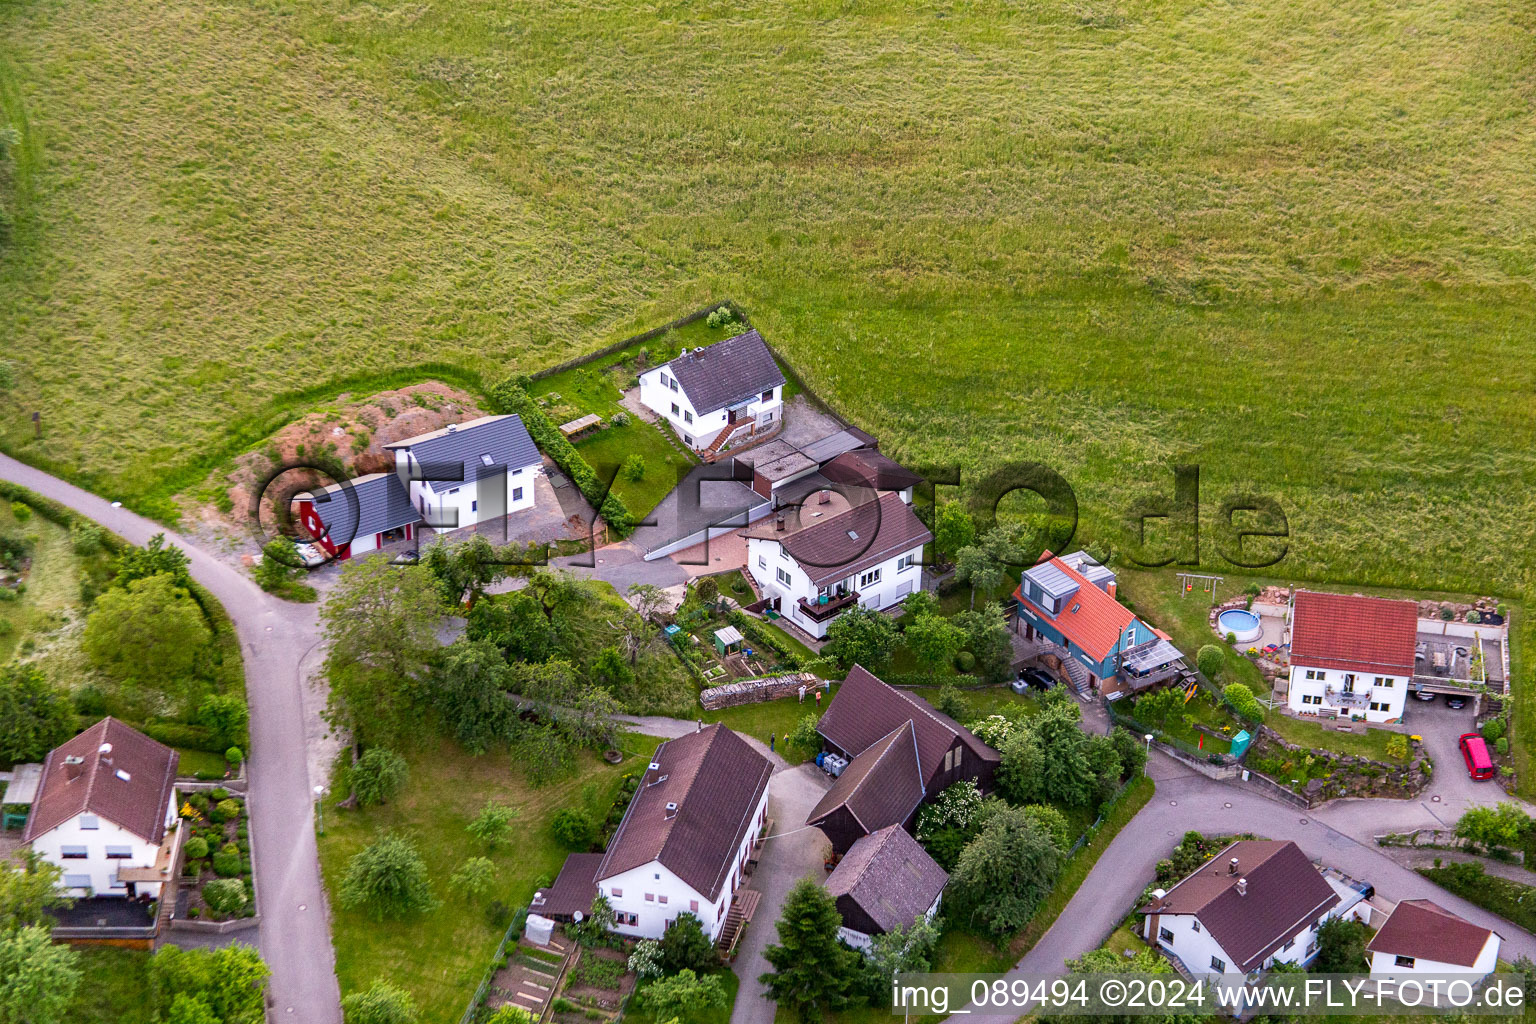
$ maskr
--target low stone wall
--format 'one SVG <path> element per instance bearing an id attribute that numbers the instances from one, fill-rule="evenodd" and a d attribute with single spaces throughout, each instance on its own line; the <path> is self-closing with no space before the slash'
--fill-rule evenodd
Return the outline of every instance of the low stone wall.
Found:
<path id="1" fill-rule="evenodd" d="M 1423 769 L 1424 758 L 1414 755 L 1406 765 L 1380 762 L 1358 755 L 1345 754 L 1321 748 L 1309 748 L 1288 742 L 1270 727 L 1258 725 L 1256 739 L 1245 758 L 1251 769 L 1256 762 L 1264 760 L 1277 748 L 1298 758 L 1310 757 L 1327 763 L 1336 777 L 1329 779 L 1313 778 L 1306 784 L 1304 797 L 1311 806 L 1340 797 L 1380 797 L 1404 799 L 1414 797 L 1424 789 L 1430 777 Z M 1277 787 L 1287 792 L 1293 792 L 1276 781 Z"/>
<path id="2" fill-rule="evenodd" d="M 188 919 L 172 918 L 168 927 L 173 931 L 195 932 L 209 934 L 225 934 L 244 930 L 258 926 L 261 920 L 260 913 L 250 918 L 240 918 L 224 921 L 215 921 L 200 919 Z"/>
<path id="3" fill-rule="evenodd" d="M 700 695 L 700 703 L 707 710 L 715 710 L 798 695 L 800 688 L 804 687 L 808 696 L 817 688 L 825 685 L 823 680 L 808 671 L 753 679 L 746 679 L 703 690 Z"/>

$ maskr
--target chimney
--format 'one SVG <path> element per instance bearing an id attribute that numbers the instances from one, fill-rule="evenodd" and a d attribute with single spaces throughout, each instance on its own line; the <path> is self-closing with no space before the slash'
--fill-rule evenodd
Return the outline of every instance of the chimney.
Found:
<path id="1" fill-rule="evenodd" d="M 1235 856 L 1230 859 L 1228 874 L 1232 876 L 1237 874 L 1239 859 Z"/>
<path id="2" fill-rule="evenodd" d="M 83 759 L 77 756 L 67 756 L 64 760 L 64 765 L 66 777 L 68 781 L 74 781 L 80 778 L 83 774 Z"/>
<path id="3" fill-rule="evenodd" d="M 1246 877 L 1240 877 L 1237 881 L 1235 887 L 1237 892 L 1240 897 L 1246 896 L 1248 886 Z"/>
<path id="4" fill-rule="evenodd" d="M 678 808 L 678 804 L 675 802 L 668 802 L 665 807 L 665 816 L 666 820 L 670 820 L 676 815 Z"/>
<path id="5" fill-rule="evenodd" d="M 449 423 L 446 427 L 446 432 L 450 433 L 454 433 L 457 429 L 457 425 Z"/>
<path id="6" fill-rule="evenodd" d="M 786 521 L 783 513 L 778 513 L 775 518 L 775 532 L 784 532 L 786 525 Z"/>
<path id="7" fill-rule="evenodd" d="M 821 490 L 819 497 L 819 504 L 830 504 L 831 494 L 830 490 Z"/>
<path id="8" fill-rule="evenodd" d="M 1105 589 L 1109 596 L 1116 597 L 1117 584 L 1115 580 L 1112 579 L 1107 582 Z"/>

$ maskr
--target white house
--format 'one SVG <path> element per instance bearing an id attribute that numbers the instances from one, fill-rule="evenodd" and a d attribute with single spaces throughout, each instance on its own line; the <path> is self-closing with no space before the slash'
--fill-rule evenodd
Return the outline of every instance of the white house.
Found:
<path id="1" fill-rule="evenodd" d="M 1495 970 L 1502 938 L 1498 933 L 1471 923 L 1427 899 L 1413 899 L 1400 902 L 1367 945 L 1371 976 L 1436 975 L 1473 975 L 1481 979 Z"/>
<path id="2" fill-rule="evenodd" d="M 756 329 L 709 346 L 685 350 L 673 361 L 640 374 L 640 401 L 672 426 L 684 443 L 696 451 L 718 452 L 728 444 L 778 430 L 781 424 L 784 376 Z"/>
<path id="3" fill-rule="evenodd" d="M 1416 602 L 1350 595 L 1298 591 L 1292 603 L 1290 632 L 1290 671 L 1287 704 L 1294 712 L 1328 718 L 1363 716 L 1367 722 L 1386 723 L 1401 721 L 1414 672 L 1417 629 Z"/>
<path id="4" fill-rule="evenodd" d="M 875 500 L 850 508 L 829 503 L 826 514 L 815 501 L 776 515 L 742 532 L 748 540 L 748 569 L 771 605 L 812 636 L 824 637 L 831 620 L 854 606 L 882 609 L 897 603 L 921 587 L 923 546 L 933 537 L 898 492 L 884 492 Z"/>
<path id="5" fill-rule="evenodd" d="M 1343 916 L 1364 919 L 1369 912 L 1360 892 L 1324 876 L 1294 842 L 1273 840 L 1236 841 L 1166 892 L 1154 891 L 1153 900 L 1138 911 L 1144 916 L 1142 934 L 1146 941 L 1166 955 L 1181 962 L 1190 973 L 1230 975 L 1234 980 L 1266 970 L 1276 962 L 1307 964 L 1318 951 L 1317 930 L 1329 919 Z"/>
<path id="6" fill-rule="evenodd" d="M 838 933 L 846 944 L 867 952 L 874 936 L 898 927 L 909 928 L 918 917 L 929 921 L 938 910 L 948 875 L 900 824 L 893 824 L 865 836 L 853 844 L 824 883 L 844 922 Z"/>
<path id="7" fill-rule="evenodd" d="M 113 718 L 106 718 L 49 753 L 22 837 L 41 858 L 62 868 L 64 888 L 73 896 L 156 897 L 175 868 L 181 832 L 175 784 L 179 754 Z"/>
<path id="8" fill-rule="evenodd" d="M 533 507 L 535 500 L 535 479 L 541 468 L 541 455 L 518 414 L 484 417 L 386 445 L 396 456 L 396 475 L 408 484 L 409 501 L 429 526 L 445 531 L 471 526 Z"/>
<path id="9" fill-rule="evenodd" d="M 717 723 L 660 744 L 605 853 L 595 860 L 593 855 L 572 855 L 551 887 L 536 894 L 530 909 L 547 917 L 566 920 L 587 911 L 595 895 L 605 896 L 614 913 L 613 930 L 636 937 L 659 938 L 678 915 L 689 912 L 698 918 L 706 935 L 715 940 L 726 921 L 745 873 L 752 848 L 765 821 L 771 763 L 731 730 Z"/>

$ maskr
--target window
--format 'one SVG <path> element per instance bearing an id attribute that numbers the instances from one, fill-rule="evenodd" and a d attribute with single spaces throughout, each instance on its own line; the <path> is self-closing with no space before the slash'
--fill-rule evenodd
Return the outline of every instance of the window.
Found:
<path id="1" fill-rule="evenodd" d="M 666 387 L 668 386 L 668 377 L 664 372 L 659 374 L 659 379 L 661 386 Z"/>
<path id="2" fill-rule="evenodd" d="M 88 855 L 88 850 L 86 846 L 77 846 L 72 845 L 61 847 L 61 859 L 87 859 Z"/>
<path id="3" fill-rule="evenodd" d="M 683 410 L 683 419 L 685 423 L 693 423 L 693 416 L 692 412 L 688 410 Z"/>
<path id="4" fill-rule="evenodd" d="M 650 893 L 645 893 L 644 896 L 645 901 L 650 902 L 654 902 L 655 898 L 654 894 Z"/>
<path id="5" fill-rule="evenodd" d="M 774 421 L 774 412 L 767 412 L 762 417 L 765 424 Z"/>
<path id="6" fill-rule="evenodd" d="M 1393 688 L 1395 684 L 1395 680 L 1389 677 L 1375 677 L 1374 685 L 1385 689 L 1389 689 Z"/>
<path id="7" fill-rule="evenodd" d="M 1316 953 L 1319 947 L 1318 941 L 1314 940 L 1308 944 L 1305 955 L 1309 957 Z"/>
<path id="8" fill-rule="evenodd" d="M 658 902 L 661 904 L 667 904 L 669 901 L 669 897 L 665 894 L 661 894 L 658 898 Z"/>
<path id="9" fill-rule="evenodd" d="M 478 505 L 477 500 L 472 500 L 471 505 L 471 511 L 477 511 Z"/>
<path id="10" fill-rule="evenodd" d="M 1201 931 L 1201 927 L 1199 921 L 1196 919 L 1192 919 L 1192 930 L 1197 933 Z"/>
<path id="11" fill-rule="evenodd" d="M 449 495 L 453 495 L 459 493 L 459 488 L 455 487 L 446 492 Z"/>
<path id="12" fill-rule="evenodd" d="M 97 816 L 93 815 L 81 815 L 79 819 L 79 828 L 82 830 L 95 830 L 99 829 L 99 820 Z"/>
<path id="13" fill-rule="evenodd" d="M 1295 944 L 1295 940 L 1291 939 L 1286 942 L 1282 948 L 1282 951 L 1287 951 L 1291 949 Z"/>
<path id="14" fill-rule="evenodd" d="M 760 568 L 766 569 L 766 557 L 760 554 L 758 558 L 758 563 Z"/>
<path id="15" fill-rule="evenodd" d="M 106 859 L 131 859 L 133 852 L 131 846 L 124 846 L 110 845 L 106 847 Z"/>
<path id="16" fill-rule="evenodd" d="M 915 563 L 915 555 L 910 553 L 898 560 L 897 569 L 898 573 L 904 572 L 913 567 Z"/>
<path id="17" fill-rule="evenodd" d="M 1401 967 L 1411 968 L 1415 966 L 1415 957 L 1399 955 L 1394 958 L 1394 966 Z"/>
<path id="18" fill-rule="evenodd" d="M 621 888 L 616 887 L 611 889 L 611 897 L 622 897 L 623 893 Z"/>
<path id="19" fill-rule="evenodd" d="M 64 874 L 64 887 L 73 889 L 78 888 L 87 889 L 91 888 L 91 876 L 88 874 Z"/>
<path id="20" fill-rule="evenodd" d="M 679 386 L 676 378 L 668 379 L 668 385 L 671 391 L 675 392 L 679 392 Z"/>
<path id="21" fill-rule="evenodd" d="M 694 439 L 690 436 L 684 433 L 683 438 L 685 444 L 691 447 L 694 445 Z"/>
<path id="22" fill-rule="evenodd" d="M 1305 679 L 1310 680 L 1315 680 L 1321 678 L 1318 670 L 1308 669 L 1305 672 Z"/>
<path id="23" fill-rule="evenodd" d="M 517 501 L 522 500 L 524 491 L 522 487 L 513 488 L 512 497 L 512 501 Z"/>
<path id="24" fill-rule="evenodd" d="M 680 406 L 675 402 L 671 404 L 671 411 L 674 416 L 679 416 L 681 413 Z"/>
<path id="25" fill-rule="evenodd" d="M 882 570 L 877 568 L 860 575 L 860 587 L 872 586 L 880 582 Z"/>
<path id="26" fill-rule="evenodd" d="M 1226 969 L 1226 962 L 1220 958 L 1213 955 L 1211 958 L 1210 963 L 1212 970 L 1218 973 L 1224 973 Z"/>
<path id="27" fill-rule="evenodd" d="M 524 471 L 521 467 L 512 471 L 512 475 L 521 475 Z"/>
<path id="28" fill-rule="evenodd" d="M 776 567 L 776 579 L 780 582 L 786 585 L 790 585 L 792 581 L 791 575 L 781 567 Z"/>
<path id="29" fill-rule="evenodd" d="M 1174 941 L 1174 934 L 1169 928 L 1160 928 L 1159 937 L 1162 942 L 1171 943 Z"/>
<path id="30" fill-rule="evenodd" d="M 697 900 L 690 900 L 690 912 L 697 913 L 699 909 L 699 904 Z"/>
<path id="31" fill-rule="evenodd" d="M 616 923 L 621 925 L 638 926 L 638 915 L 633 913 L 621 912 L 615 912 L 615 919 Z"/>

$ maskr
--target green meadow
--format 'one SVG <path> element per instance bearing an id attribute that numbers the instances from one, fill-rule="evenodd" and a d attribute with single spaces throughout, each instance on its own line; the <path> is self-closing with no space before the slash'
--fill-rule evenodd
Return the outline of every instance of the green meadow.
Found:
<path id="1" fill-rule="evenodd" d="M 1249 490 L 1278 497 L 1291 522 L 1286 576 L 1519 596 L 1536 559 L 1536 391 L 1531 101 L 1536 22 L 1525 8 L 1454 1 L 1156 0 L 673 3 L 209 0 L 8 0 L 0 5 L 0 108 L 20 136 L 2 186 L 12 225 L 0 251 L 0 314 L 18 381 L 0 417 L 3 448 L 157 515 L 175 515 L 168 499 L 317 400 L 432 375 L 471 385 L 514 368 L 534 372 L 716 301 L 737 301 L 817 393 L 914 465 L 956 465 L 971 478 L 1012 459 L 1045 462 L 1072 482 L 1087 537 L 1110 539 L 1142 490 L 1172 491 L 1172 462 L 1199 463 L 1208 525 L 1224 496 Z"/>

